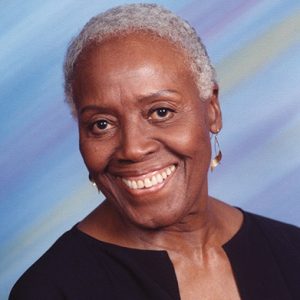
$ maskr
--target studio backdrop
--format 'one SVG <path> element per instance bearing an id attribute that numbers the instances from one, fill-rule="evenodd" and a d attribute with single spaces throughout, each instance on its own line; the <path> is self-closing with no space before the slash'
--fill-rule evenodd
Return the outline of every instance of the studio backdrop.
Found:
<path id="1" fill-rule="evenodd" d="M 104 199 L 88 181 L 88 175 L 79 153 L 77 128 L 64 101 L 62 64 L 68 42 L 93 15 L 115 5 L 135 1 L 81 0 L 2 0 L 0 6 L 0 215 L 0 299 L 7 299 L 9 290 L 18 277 L 55 241 L 60 234 L 70 228 Z M 239 0 L 179 1 L 163 0 L 154 2 L 165 6 L 189 21 L 198 31 L 217 70 L 224 125 L 218 137 L 223 154 L 222 164 L 209 176 L 211 194 L 235 206 L 300 226 L 300 17 L 300 0 Z"/>

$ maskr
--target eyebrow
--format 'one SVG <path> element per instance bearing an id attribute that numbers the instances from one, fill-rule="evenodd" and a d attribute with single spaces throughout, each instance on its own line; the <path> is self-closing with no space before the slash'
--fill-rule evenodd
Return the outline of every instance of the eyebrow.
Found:
<path id="1" fill-rule="evenodd" d="M 175 90 L 167 89 L 166 90 L 162 90 L 145 95 L 142 95 L 138 97 L 138 102 L 142 103 L 143 102 L 148 102 L 152 100 L 154 100 L 161 97 L 167 96 L 170 94 L 182 95 L 180 93 Z M 93 105 L 88 105 L 86 106 L 85 106 L 80 110 L 79 115 L 81 115 L 85 113 L 87 111 L 96 111 L 96 110 L 102 113 L 107 113 L 111 112 L 111 108 L 105 106 Z"/>
<path id="2" fill-rule="evenodd" d="M 148 102 L 149 100 L 153 100 L 160 97 L 167 96 L 170 94 L 182 95 L 180 93 L 175 90 L 169 89 L 165 89 L 167 90 L 161 90 L 157 92 L 151 93 L 147 95 L 143 95 L 139 97 L 138 98 L 138 102 L 144 102 L 144 101 Z"/>

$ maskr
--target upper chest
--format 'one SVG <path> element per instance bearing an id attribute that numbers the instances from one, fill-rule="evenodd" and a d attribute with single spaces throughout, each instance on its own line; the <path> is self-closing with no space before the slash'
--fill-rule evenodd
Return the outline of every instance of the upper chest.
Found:
<path id="1" fill-rule="evenodd" d="M 237 300 L 241 299 L 231 266 L 230 262 L 224 250 L 221 247 L 216 249 L 209 249 L 203 253 L 194 252 L 189 255 L 178 255 L 170 252 L 169 255 L 174 267 L 178 283 L 181 300 L 206 299 L 218 300 L 220 299 Z"/>

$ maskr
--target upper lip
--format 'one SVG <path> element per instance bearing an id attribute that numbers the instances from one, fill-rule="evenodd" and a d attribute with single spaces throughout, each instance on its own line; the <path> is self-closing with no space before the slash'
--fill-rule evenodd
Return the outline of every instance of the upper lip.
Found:
<path id="1" fill-rule="evenodd" d="M 150 174 L 148 173 L 154 173 L 154 172 L 163 170 L 168 167 L 172 165 L 177 165 L 177 163 L 171 162 L 169 163 L 165 163 L 161 165 L 152 166 L 151 168 L 144 168 L 131 166 L 130 169 L 127 165 L 122 171 L 121 167 L 120 169 L 115 168 L 110 170 L 110 173 L 115 176 L 124 178 L 129 179 L 133 179 L 138 177 L 142 177 L 148 175 Z"/>

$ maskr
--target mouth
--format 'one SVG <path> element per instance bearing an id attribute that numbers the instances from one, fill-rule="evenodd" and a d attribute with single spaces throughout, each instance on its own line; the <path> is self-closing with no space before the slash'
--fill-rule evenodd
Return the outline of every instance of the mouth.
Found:
<path id="1" fill-rule="evenodd" d="M 176 168 L 176 164 L 173 164 L 169 166 L 160 170 L 159 170 L 142 175 L 142 176 L 126 178 L 125 177 L 121 177 L 122 182 L 124 183 L 129 190 L 145 190 L 150 189 L 154 187 L 159 187 L 163 185 L 171 175 L 175 172 Z"/>

